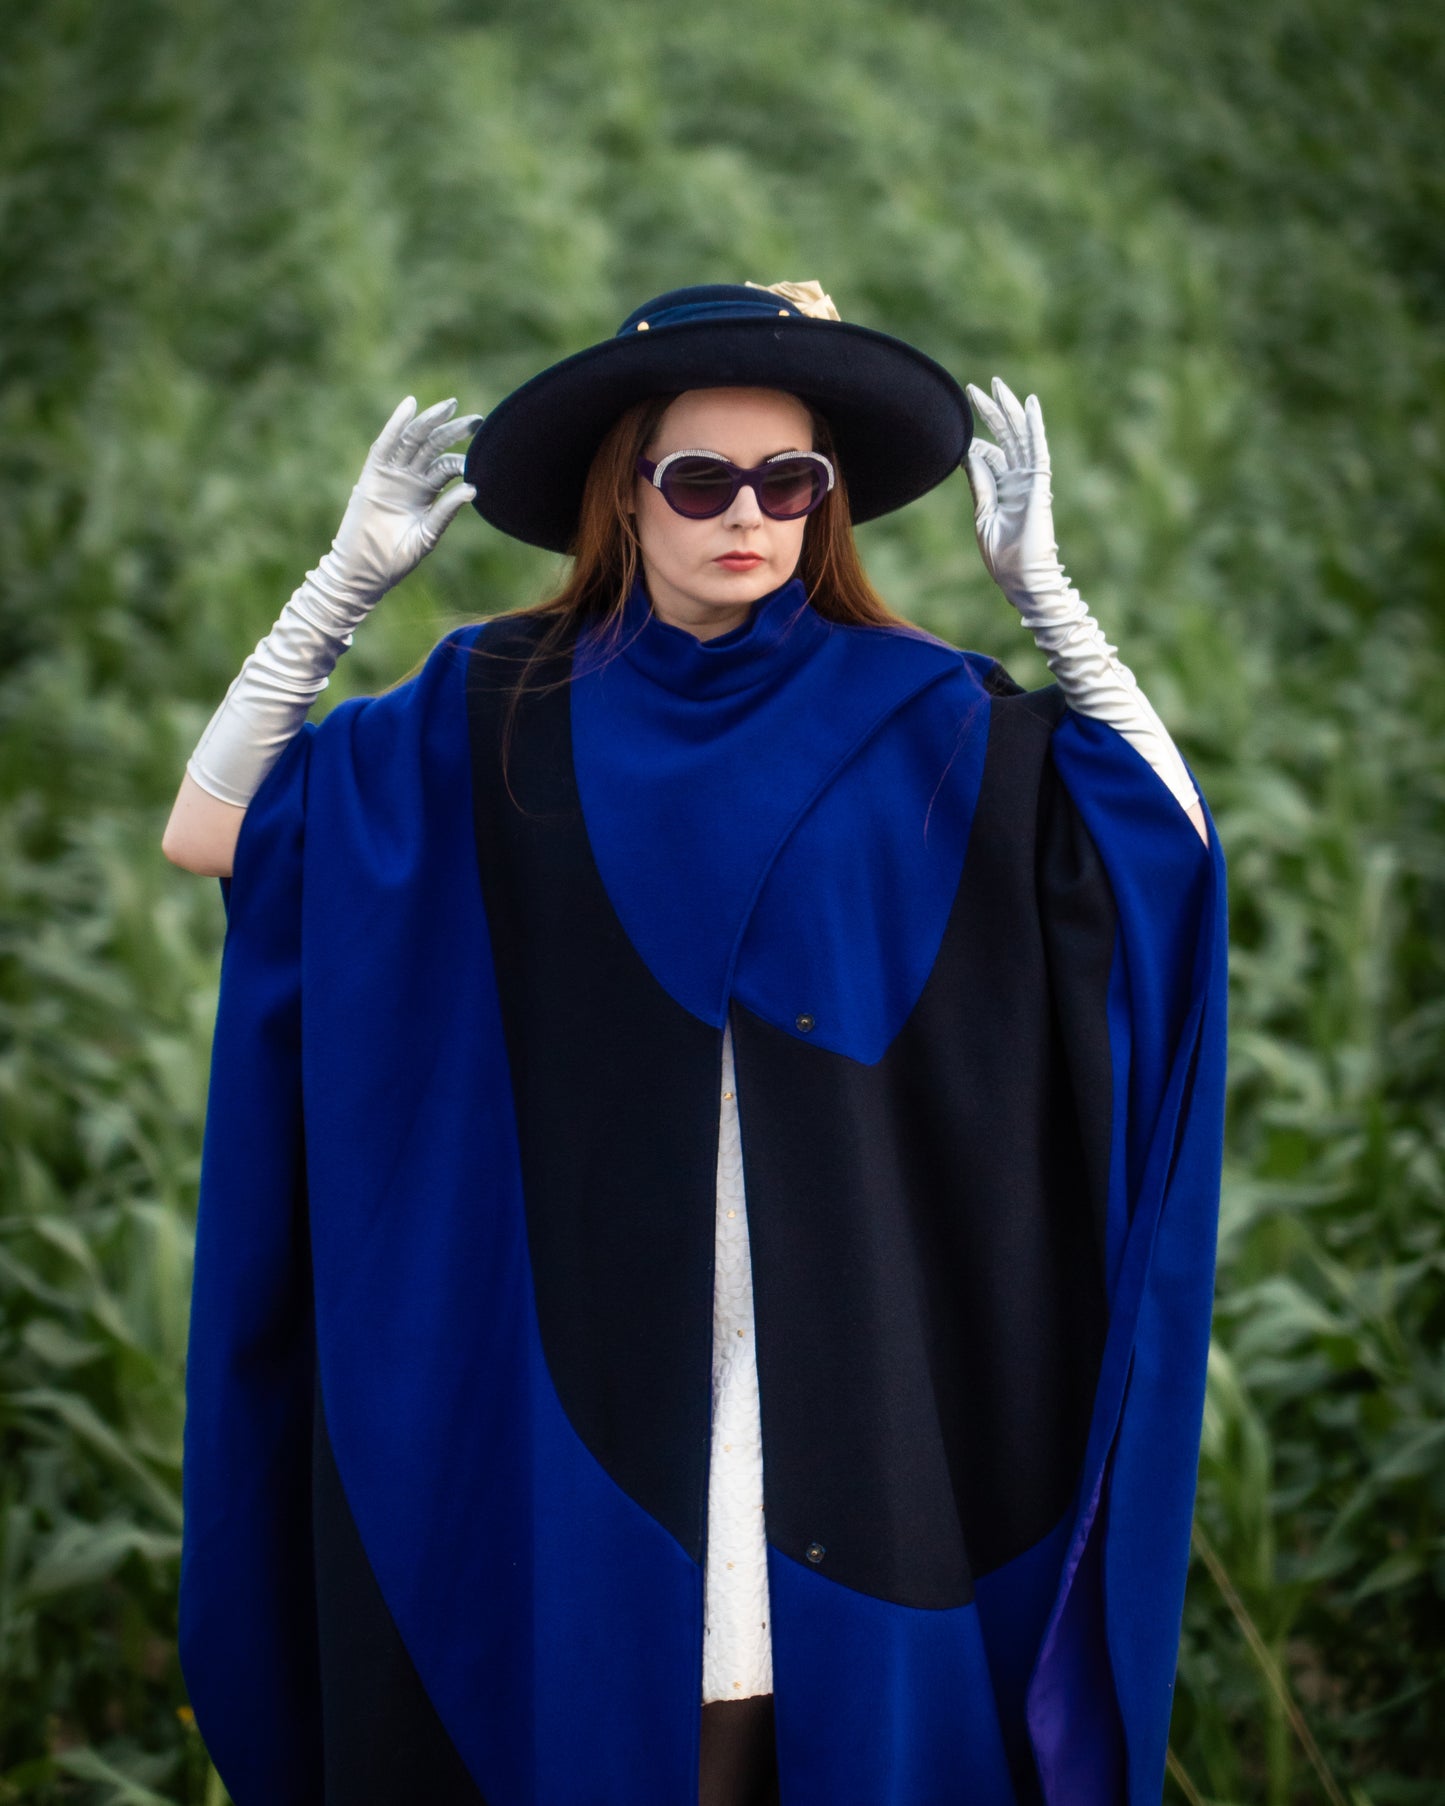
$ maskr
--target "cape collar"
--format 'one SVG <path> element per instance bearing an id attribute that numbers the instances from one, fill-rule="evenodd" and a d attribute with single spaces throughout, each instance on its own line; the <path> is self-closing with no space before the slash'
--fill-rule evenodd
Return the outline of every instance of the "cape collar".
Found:
<path id="1" fill-rule="evenodd" d="M 668 622 L 654 612 L 640 573 L 624 605 L 620 651 L 639 672 L 676 694 L 702 700 L 734 694 L 768 681 L 776 682 L 793 673 L 830 633 L 830 624 L 810 606 L 804 582 L 796 576 L 754 602 L 744 623 L 707 641 Z"/>

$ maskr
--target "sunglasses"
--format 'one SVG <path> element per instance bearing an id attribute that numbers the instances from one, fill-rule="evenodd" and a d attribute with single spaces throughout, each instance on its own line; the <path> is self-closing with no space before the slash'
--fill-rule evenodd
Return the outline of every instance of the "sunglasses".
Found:
<path id="1" fill-rule="evenodd" d="M 815 511 L 835 484 L 834 466 L 823 454 L 814 452 L 789 452 L 778 454 L 756 467 L 743 469 L 718 453 L 702 450 L 679 450 L 655 462 L 639 456 L 636 470 L 659 490 L 673 511 L 692 519 L 712 518 L 728 510 L 743 485 L 752 487 L 762 512 L 781 521 L 798 518 Z"/>

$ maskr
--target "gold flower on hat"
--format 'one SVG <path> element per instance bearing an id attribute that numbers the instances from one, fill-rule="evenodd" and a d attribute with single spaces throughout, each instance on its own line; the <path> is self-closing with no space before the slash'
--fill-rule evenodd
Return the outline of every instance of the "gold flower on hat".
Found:
<path id="1" fill-rule="evenodd" d="M 768 285 L 747 281 L 744 285 L 776 294 L 794 303 L 806 317 L 839 321 L 841 317 L 831 298 L 816 280 L 801 282 L 784 282 Z"/>

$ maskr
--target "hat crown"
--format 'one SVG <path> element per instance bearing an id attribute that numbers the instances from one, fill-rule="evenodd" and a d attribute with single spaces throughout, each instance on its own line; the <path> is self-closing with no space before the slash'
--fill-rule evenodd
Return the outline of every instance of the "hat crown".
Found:
<path id="1" fill-rule="evenodd" d="M 648 330 L 712 319 L 729 320 L 753 317 L 777 317 L 780 313 L 803 319 L 803 311 L 789 297 L 739 284 L 703 284 L 666 291 L 635 309 L 617 329 L 616 338 L 626 338 L 644 327 Z"/>

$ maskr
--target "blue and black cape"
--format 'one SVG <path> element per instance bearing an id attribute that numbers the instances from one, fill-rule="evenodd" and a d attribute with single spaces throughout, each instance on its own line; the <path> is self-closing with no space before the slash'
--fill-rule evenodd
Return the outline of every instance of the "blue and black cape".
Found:
<path id="1" fill-rule="evenodd" d="M 1197 1468 L 1221 1165 L 1226 1003 L 1225 867 L 1151 767 L 1112 727 L 1070 710 L 1057 687 L 1023 691 L 997 661 L 911 629 L 829 623 L 793 581 L 761 600 L 743 626 L 703 643 L 629 597 L 620 652 L 588 625 L 553 656 L 509 723 L 506 694 L 540 629 L 526 614 L 456 628 L 398 688 L 342 702 L 291 741 L 246 813 L 231 875 L 202 1169 L 187 1382 L 180 1656 L 200 1730 L 237 1806 L 695 1806 L 698 1782 L 718 1103 L 724 1026 L 733 1030 L 754 1281 L 778 1762 L 786 1806 L 1156 1806 L 1164 1767 Z"/>

